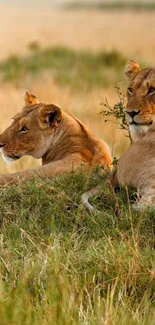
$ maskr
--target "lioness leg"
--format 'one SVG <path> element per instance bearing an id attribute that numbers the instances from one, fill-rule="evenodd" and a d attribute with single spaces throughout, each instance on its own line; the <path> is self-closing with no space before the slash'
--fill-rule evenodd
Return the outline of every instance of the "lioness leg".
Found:
<path id="1" fill-rule="evenodd" d="M 133 209 L 139 211 L 143 211 L 147 209 L 148 208 L 155 209 L 155 194 L 153 195 L 154 194 L 150 195 L 142 196 L 138 202 L 137 200 L 137 203 L 132 204 Z"/>
<path id="2" fill-rule="evenodd" d="M 34 169 L 24 171 L 10 174 L 4 174 L 0 175 L 0 185 L 4 185 L 13 184 L 20 182 L 26 179 L 33 179 L 39 177 L 50 177 L 53 175 L 57 175 L 65 173 L 70 173 L 70 172 L 79 168 L 84 168 L 85 170 L 89 170 L 90 166 L 86 163 L 82 161 L 79 159 L 75 158 L 71 155 L 67 157 L 67 158 L 46 164 Z"/>
<path id="3" fill-rule="evenodd" d="M 83 204 L 89 211 L 90 212 L 100 212 L 94 208 L 89 202 L 89 199 L 95 196 L 100 195 L 101 191 L 102 191 L 102 187 L 99 185 L 94 188 L 93 188 L 89 191 L 82 194 L 81 199 L 81 200 Z M 108 188 L 112 188 L 112 187 L 111 183 L 109 179 L 108 178 L 105 182 L 105 183 Z"/>
<path id="4" fill-rule="evenodd" d="M 100 194 L 101 190 L 100 186 L 96 186 L 98 187 L 92 189 L 89 191 L 82 194 L 81 199 L 81 200 L 83 204 L 89 211 L 90 212 L 96 211 L 94 207 L 89 203 L 89 199 L 92 197 L 96 196 L 96 195 Z"/>

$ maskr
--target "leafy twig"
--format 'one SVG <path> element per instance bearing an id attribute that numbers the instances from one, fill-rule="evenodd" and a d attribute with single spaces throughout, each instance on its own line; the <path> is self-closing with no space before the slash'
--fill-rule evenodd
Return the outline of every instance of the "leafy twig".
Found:
<path id="1" fill-rule="evenodd" d="M 115 104 L 113 108 L 109 105 L 107 98 L 104 99 L 106 100 L 99 105 L 101 105 L 105 107 L 100 113 L 101 114 L 104 116 L 108 116 L 116 118 L 117 121 L 118 119 L 118 123 L 121 130 L 122 129 L 128 132 L 128 136 L 129 135 L 128 126 L 125 116 L 125 97 L 121 90 L 121 88 L 119 84 L 117 84 L 116 89 L 119 99 L 118 103 Z M 109 121 L 106 118 L 105 122 Z"/>

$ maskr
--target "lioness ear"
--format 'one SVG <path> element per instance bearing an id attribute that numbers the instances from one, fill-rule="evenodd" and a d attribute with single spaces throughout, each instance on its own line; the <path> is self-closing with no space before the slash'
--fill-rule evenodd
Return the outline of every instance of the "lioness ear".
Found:
<path id="1" fill-rule="evenodd" d="M 139 64 L 135 62 L 132 60 L 128 61 L 127 61 L 124 72 L 125 72 L 125 76 L 126 75 L 129 82 L 133 80 L 137 73 L 141 70 Z"/>
<path id="2" fill-rule="evenodd" d="M 38 103 L 39 103 L 39 102 L 35 95 L 34 95 L 28 92 L 30 91 L 26 90 L 24 97 L 25 104 L 28 105 L 34 105 Z"/>
<path id="3" fill-rule="evenodd" d="M 40 121 L 43 128 L 46 128 L 47 126 L 48 125 L 54 128 L 58 127 L 59 124 L 61 120 L 62 116 L 62 112 L 60 107 L 54 104 L 48 104 L 50 105 L 46 105 L 40 108 Z"/>

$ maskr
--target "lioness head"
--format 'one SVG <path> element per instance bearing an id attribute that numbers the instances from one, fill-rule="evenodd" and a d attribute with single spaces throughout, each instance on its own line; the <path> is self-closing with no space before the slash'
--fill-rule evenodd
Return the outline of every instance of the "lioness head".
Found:
<path id="1" fill-rule="evenodd" d="M 35 96 L 26 91 L 24 99 L 25 99 L 25 105 L 21 112 L 14 116 L 12 124 L 0 135 L 0 146 L 3 157 L 8 161 L 16 160 L 25 155 L 29 155 L 35 158 L 41 158 L 45 153 L 51 145 L 56 131 L 62 118 L 62 112 L 60 107 L 56 105 L 52 104 L 46 104 L 40 103 Z"/>
<path id="2" fill-rule="evenodd" d="M 138 63 L 132 61 L 128 61 L 125 68 L 125 73 L 127 77 L 129 84 L 127 91 L 127 95 L 126 118 L 129 124 L 129 128 L 131 135 L 131 137 L 134 142 L 141 138 L 147 131 L 150 126 L 155 120 L 155 69 L 151 68 L 141 69 Z"/>

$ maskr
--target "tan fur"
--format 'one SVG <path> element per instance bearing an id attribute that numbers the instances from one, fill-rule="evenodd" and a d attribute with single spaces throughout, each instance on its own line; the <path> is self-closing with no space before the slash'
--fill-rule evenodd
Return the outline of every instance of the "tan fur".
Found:
<path id="1" fill-rule="evenodd" d="M 5 159 L 10 159 L 15 160 L 25 155 L 29 155 L 35 158 L 42 158 L 42 167 L 13 174 L 0 175 L 0 185 L 17 182 L 17 181 L 37 176 L 45 176 L 49 177 L 57 174 L 69 172 L 82 166 L 88 171 L 97 165 L 102 166 L 106 168 L 110 168 L 112 163 L 112 159 L 109 148 L 105 142 L 99 139 L 77 119 L 61 110 L 59 106 L 52 104 L 46 104 L 40 103 L 35 96 L 26 91 L 25 96 L 25 106 L 20 113 L 15 116 L 13 122 L 0 136 L 1 151 Z"/>
<path id="2" fill-rule="evenodd" d="M 137 142 L 132 144 L 129 148 L 121 157 L 118 163 L 117 168 L 113 175 L 112 182 L 115 186 L 118 184 L 122 186 L 129 185 L 137 189 L 140 198 L 137 203 L 133 207 L 142 210 L 149 206 L 155 208 L 155 122 L 150 128 L 147 133 L 142 139 L 137 141 Z"/>
<path id="3" fill-rule="evenodd" d="M 155 68 L 150 68 L 140 69 L 139 64 L 133 61 L 128 61 L 125 68 L 125 73 L 127 77 L 129 84 L 127 92 L 126 118 L 129 124 L 129 128 L 131 136 L 133 142 L 135 142 L 143 137 L 146 133 L 151 125 L 155 120 L 155 91 L 150 92 L 155 88 Z M 128 114 L 132 112 L 138 113 L 132 117 Z"/>

